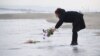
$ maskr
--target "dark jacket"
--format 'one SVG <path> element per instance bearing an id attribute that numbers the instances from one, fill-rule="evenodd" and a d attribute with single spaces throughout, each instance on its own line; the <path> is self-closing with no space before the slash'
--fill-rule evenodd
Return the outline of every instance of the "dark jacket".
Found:
<path id="1" fill-rule="evenodd" d="M 62 12 L 59 17 L 59 20 L 56 25 L 55 28 L 59 28 L 63 23 L 63 22 L 72 23 L 73 27 L 73 31 L 78 31 L 85 28 L 85 23 L 83 18 L 83 14 L 75 11 L 69 11 L 65 12 Z"/>

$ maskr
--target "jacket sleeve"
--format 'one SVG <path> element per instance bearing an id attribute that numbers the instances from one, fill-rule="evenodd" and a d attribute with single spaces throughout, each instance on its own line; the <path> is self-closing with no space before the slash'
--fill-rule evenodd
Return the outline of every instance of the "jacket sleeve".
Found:
<path id="1" fill-rule="evenodd" d="M 60 19 L 57 23 L 55 27 L 57 29 L 63 24 L 63 20 Z"/>

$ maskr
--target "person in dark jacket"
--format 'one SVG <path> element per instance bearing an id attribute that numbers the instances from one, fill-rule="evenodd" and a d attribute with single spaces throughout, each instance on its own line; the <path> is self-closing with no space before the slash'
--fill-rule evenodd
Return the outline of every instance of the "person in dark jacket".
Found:
<path id="1" fill-rule="evenodd" d="M 60 27 L 64 22 L 68 23 L 72 23 L 73 27 L 72 32 L 73 32 L 72 35 L 72 40 L 71 45 L 78 45 L 78 39 L 77 41 L 78 37 L 78 31 L 79 31 L 85 28 L 86 27 L 85 24 L 83 17 L 83 14 L 75 11 L 65 11 L 65 10 L 61 8 L 57 8 L 55 12 L 56 16 L 60 19 L 59 20 L 55 26 L 55 29 L 52 30 L 54 31 Z"/>

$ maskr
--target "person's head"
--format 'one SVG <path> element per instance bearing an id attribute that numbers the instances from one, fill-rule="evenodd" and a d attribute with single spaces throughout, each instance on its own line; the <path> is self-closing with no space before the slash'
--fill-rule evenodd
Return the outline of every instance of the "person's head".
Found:
<path id="1" fill-rule="evenodd" d="M 61 8 L 57 8 L 55 11 L 56 16 L 59 17 L 59 15 L 60 15 L 65 12 L 65 10 Z"/>

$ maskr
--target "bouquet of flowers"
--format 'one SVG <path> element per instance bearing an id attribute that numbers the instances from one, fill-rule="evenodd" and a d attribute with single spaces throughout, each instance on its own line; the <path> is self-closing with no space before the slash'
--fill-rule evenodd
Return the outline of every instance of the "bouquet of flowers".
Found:
<path id="1" fill-rule="evenodd" d="M 43 29 L 43 32 L 46 33 L 46 36 L 49 37 L 52 35 L 53 35 L 54 31 L 54 29 L 50 28 L 46 30 Z"/>

